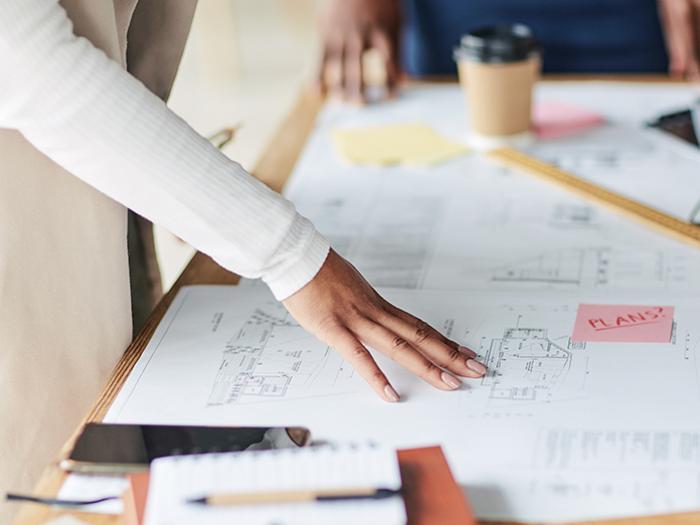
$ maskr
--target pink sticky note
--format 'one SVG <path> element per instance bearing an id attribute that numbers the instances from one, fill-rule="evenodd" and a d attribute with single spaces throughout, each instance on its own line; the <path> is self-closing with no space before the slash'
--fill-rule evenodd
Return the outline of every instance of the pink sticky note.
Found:
<path id="1" fill-rule="evenodd" d="M 579 304 L 572 340 L 579 342 L 603 342 L 666 343 L 670 341 L 673 323 L 674 306 Z"/>
<path id="2" fill-rule="evenodd" d="M 553 101 L 544 101 L 535 105 L 533 112 L 533 119 L 535 131 L 538 137 L 542 139 L 555 139 L 576 134 L 597 126 L 604 122 L 604 117 L 592 111 L 568 103 Z"/>

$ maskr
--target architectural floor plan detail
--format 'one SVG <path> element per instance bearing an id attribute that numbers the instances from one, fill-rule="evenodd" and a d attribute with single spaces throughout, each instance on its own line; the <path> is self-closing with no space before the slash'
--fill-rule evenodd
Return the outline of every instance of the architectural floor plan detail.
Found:
<path id="1" fill-rule="evenodd" d="M 560 384 L 564 381 L 572 366 L 572 352 L 549 339 L 546 328 L 507 328 L 501 338 L 492 339 L 483 357 L 489 371 L 482 381 L 482 385 L 490 387 L 489 398 L 495 400 L 520 401 L 548 401 L 553 398 Z"/>
<path id="2" fill-rule="evenodd" d="M 342 361 L 332 349 L 326 348 L 320 352 L 312 336 L 303 331 L 279 303 L 270 303 L 267 310 L 256 309 L 237 334 L 226 344 L 207 405 L 214 406 L 254 400 L 255 401 L 281 399 L 298 395 L 303 395 L 303 391 L 326 381 L 334 388 L 337 384 L 342 390 L 342 383 L 353 376 L 353 370 Z"/>

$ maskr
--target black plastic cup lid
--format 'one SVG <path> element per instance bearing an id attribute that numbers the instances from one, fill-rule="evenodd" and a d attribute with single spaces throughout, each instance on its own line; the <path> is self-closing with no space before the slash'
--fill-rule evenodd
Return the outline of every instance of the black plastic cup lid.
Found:
<path id="1" fill-rule="evenodd" d="M 455 59 L 469 59 L 475 61 L 488 63 L 503 62 L 515 62 L 525 60 L 539 52 L 539 47 L 530 28 L 522 24 L 482 27 L 471 31 L 462 37 L 460 47 L 455 50 Z"/>

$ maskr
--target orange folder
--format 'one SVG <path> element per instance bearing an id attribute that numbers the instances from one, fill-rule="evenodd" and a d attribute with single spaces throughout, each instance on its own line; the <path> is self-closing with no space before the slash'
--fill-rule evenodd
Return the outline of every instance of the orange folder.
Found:
<path id="1" fill-rule="evenodd" d="M 407 525 L 476 525 L 476 520 L 462 489 L 455 480 L 440 446 L 423 448 L 399 450 L 398 455 L 404 493 L 404 499 L 407 512 Z"/>
<path id="2" fill-rule="evenodd" d="M 398 451 L 398 455 L 408 521 L 406 525 L 476 525 L 476 520 L 461 488 L 455 481 L 442 450 L 439 446 L 402 450 Z M 125 510 L 124 525 L 142 525 L 146 502 L 149 477 L 148 472 L 130 475 L 130 487 L 124 496 Z"/>

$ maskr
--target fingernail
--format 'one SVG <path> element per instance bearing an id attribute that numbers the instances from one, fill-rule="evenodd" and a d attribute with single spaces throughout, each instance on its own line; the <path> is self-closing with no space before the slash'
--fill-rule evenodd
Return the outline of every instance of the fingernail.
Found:
<path id="1" fill-rule="evenodd" d="M 391 385 L 386 385 L 384 389 L 385 398 L 390 402 L 395 402 L 393 403 L 400 401 L 400 398 L 398 394 Z"/>
<path id="2" fill-rule="evenodd" d="M 441 377 L 442 381 L 452 389 L 456 389 L 460 387 L 461 381 L 454 376 L 446 372 L 442 372 Z"/>
<path id="3" fill-rule="evenodd" d="M 484 375 L 486 372 L 486 367 L 481 363 L 473 359 L 469 359 L 466 363 L 466 366 L 473 371 L 479 373 L 477 374 Z"/>
<path id="4" fill-rule="evenodd" d="M 472 350 L 466 347 L 460 345 L 458 348 L 459 351 L 471 357 L 472 358 L 476 357 L 477 353 Z"/>

